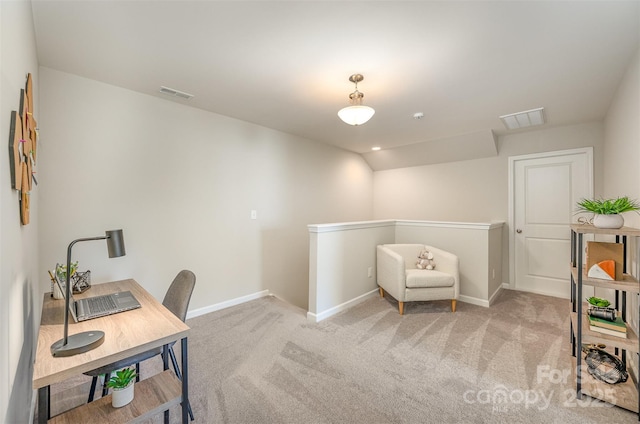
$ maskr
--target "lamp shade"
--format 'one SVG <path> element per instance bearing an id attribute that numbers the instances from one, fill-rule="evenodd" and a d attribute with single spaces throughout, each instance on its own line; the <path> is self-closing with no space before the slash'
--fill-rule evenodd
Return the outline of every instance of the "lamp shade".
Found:
<path id="1" fill-rule="evenodd" d="M 115 230 L 105 231 L 106 235 L 108 252 L 109 258 L 114 258 L 123 256 L 126 254 L 125 249 L 123 236 L 123 232 L 120 228 L 119 230 Z"/>
<path id="2" fill-rule="evenodd" d="M 367 122 L 375 114 L 375 110 L 369 106 L 359 105 L 353 105 L 341 109 L 338 114 L 341 120 L 350 125 L 358 126 L 363 124 Z"/>

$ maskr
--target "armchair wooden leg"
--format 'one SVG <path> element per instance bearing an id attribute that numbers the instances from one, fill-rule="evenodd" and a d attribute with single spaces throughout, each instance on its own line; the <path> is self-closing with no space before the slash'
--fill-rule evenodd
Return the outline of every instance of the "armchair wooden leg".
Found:
<path id="1" fill-rule="evenodd" d="M 399 311 L 400 315 L 404 315 L 404 302 L 399 302 Z"/>
<path id="2" fill-rule="evenodd" d="M 384 298 L 384 289 L 381 287 L 379 287 L 379 293 L 381 298 Z"/>
<path id="3" fill-rule="evenodd" d="M 456 305 L 457 301 L 454 299 L 452 299 L 451 303 L 451 307 L 452 313 L 455 313 L 456 309 Z"/>

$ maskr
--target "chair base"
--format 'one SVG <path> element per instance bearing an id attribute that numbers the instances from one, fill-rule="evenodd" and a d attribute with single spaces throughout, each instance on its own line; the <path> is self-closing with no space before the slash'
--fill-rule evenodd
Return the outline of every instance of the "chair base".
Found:
<path id="1" fill-rule="evenodd" d="M 405 302 L 401 301 L 398 301 L 399 313 L 400 315 L 404 315 L 404 312 Z M 451 312 L 454 313 L 456 312 L 457 300 L 452 298 L 451 303 Z M 384 298 L 385 293 L 383 288 L 379 286 L 379 293 L 381 298 Z"/>

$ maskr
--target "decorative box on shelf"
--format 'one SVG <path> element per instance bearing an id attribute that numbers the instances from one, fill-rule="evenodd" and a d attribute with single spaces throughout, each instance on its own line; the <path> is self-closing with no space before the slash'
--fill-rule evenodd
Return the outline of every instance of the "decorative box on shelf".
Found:
<path id="1" fill-rule="evenodd" d="M 71 286 L 74 294 L 80 294 L 87 290 L 91 287 L 91 270 L 81 271 L 75 270 L 70 278 L 71 282 Z M 58 264 L 56 267 L 56 272 L 48 271 L 51 279 L 51 288 L 52 296 L 57 299 L 62 299 L 63 297 L 60 291 L 61 289 L 63 290 L 66 284 L 66 274 L 63 267 Z"/>
<path id="2" fill-rule="evenodd" d="M 91 270 L 83 271 L 78 271 L 71 275 L 71 285 L 74 294 L 77 293 L 81 293 L 87 290 L 91 287 Z"/>

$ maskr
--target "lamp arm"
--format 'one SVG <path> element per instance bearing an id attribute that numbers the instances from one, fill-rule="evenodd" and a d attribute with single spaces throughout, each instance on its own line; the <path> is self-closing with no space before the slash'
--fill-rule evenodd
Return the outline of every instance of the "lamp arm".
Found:
<path id="1" fill-rule="evenodd" d="M 64 329 L 63 346 L 66 346 L 68 342 L 69 307 L 71 291 L 70 285 L 71 267 L 71 256 L 72 248 L 77 242 L 88 241 L 100 240 L 107 239 L 107 236 L 98 236 L 100 237 L 83 238 L 77 239 L 71 242 L 68 247 L 67 252 L 66 274 L 65 295 L 65 304 L 64 325 Z"/>

